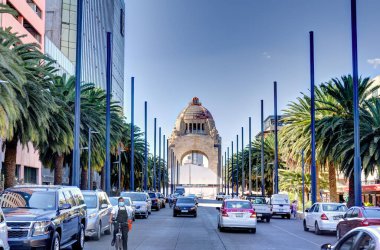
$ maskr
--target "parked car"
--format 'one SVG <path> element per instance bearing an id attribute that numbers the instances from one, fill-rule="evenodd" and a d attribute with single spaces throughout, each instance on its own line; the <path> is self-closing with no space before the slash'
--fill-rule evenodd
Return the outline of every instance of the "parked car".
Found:
<path id="1" fill-rule="evenodd" d="M 161 202 L 161 208 L 165 208 L 166 206 L 166 199 L 162 193 L 157 193 L 158 196 Z"/>
<path id="2" fill-rule="evenodd" d="M 103 233 L 108 235 L 111 234 L 111 226 L 109 222 L 112 210 L 112 205 L 109 200 L 108 195 L 104 192 L 100 190 L 96 190 L 94 191 L 90 190 L 81 191 L 84 197 L 84 200 L 87 206 L 87 223 L 85 233 L 85 237 L 90 237 L 98 241 Z"/>
<path id="3" fill-rule="evenodd" d="M 262 220 L 263 221 L 265 220 L 269 223 L 272 216 L 272 205 L 268 201 L 266 197 L 262 196 L 250 196 L 248 200 L 250 200 L 254 209 L 256 213 L 257 218 Z"/>
<path id="4" fill-rule="evenodd" d="M 286 194 L 274 194 L 271 196 L 272 214 L 274 216 L 278 215 L 281 216 L 282 218 L 286 218 L 290 219 L 291 217 L 291 209 L 288 195 Z"/>
<path id="5" fill-rule="evenodd" d="M 336 231 L 339 220 L 342 219 L 347 209 L 346 205 L 339 203 L 331 203 L 317 202 L 309 209 L 305 210 L 306 214 L 303 223 L 304 231 L 309 231 L 311 228 L 317 235 L 322 234 L 323 231 Z"/>
<path id="6" fill-rule="evenodd" d="M 232 199 L 232 195 L 225 195 L 223 199 L 224 200 L 228 199 Z"/>
<path id="7" fill-rule="evenodd" d="M 380 226 L 370 226 L 368 227 L 359 227 L 354 229 L 350 231 L 338 241 L 333 245 L 329 243 L 325 244 L 321 246 L 321 250 L 346 250 L 344 249 L 360 250 L 364 249 L 369 250 L 380 250 Z"/>
<path id="8" fill-rule="evenodd" d="M 161 199 L 159 197 L 158 193 L 153 192 L 149 192 L 148 194 L 152 202 L 152 209 L 156 209 L 158 211 L 160 210 L 162 206 L 161 203 Z"/>
<path id="9" fill-rule="evenodd" d="M 7 226 L 4 214 L 1 208 L 0 209 L 0 249 L 7 250 L 11 249 L 9 248 L 8 239 Z"/>
<path id="10" fill-rule="evenodd" d="M 190 194 L 185 197 L 194 199 L 196 205 L 198 205 L 198 199 L 196 195 L 194 194 Z"/>
<path id="11" fill-rule="evenodd" d="M 181 186 L 177 186 L 174 192 L 174 193 L 178 193 L 179 195 L 183 195 L 184 197 L 185 193 L 185 188 Z"/>
<path id="12" fill-rule="evenodd" d="M 152 202 L 150 198 L 147 193 L 143 192 L 121 192 L 120 196 L 125 197 L 129 197 L 132 201 L 135 206 L 136 206 L 135 215 L 147 219 L 152 209 Z"/>
<path id="13" fill-rule="evenodd" d="M 86 223 L 86 205 L 82 194 L 78 187 L 60 186 L 49 186 L 45 185 L 37 186 L 36 185 L 30 186 L 23 185 L 6 189 L 0 196 L 0 204 L 2 208 L 7 222 L 8 232 L 8 243 L 12 249 L 29 249 L 33 248 L 54 249 L 66 248 L 71 245 L 72 249 L 75 250 L 84 248 L 84 243 Z"/>
<path id="14" fill-rule="evenodd" d="M 127 207 L 128 211 L 128 216 L 134 221 L 135 221 L 136 205 L 134 205 L 130 197 L 122 197 L 124 198 L 125 206 Z M 111 203 L 114 208 L 117 208 L 118 204 L 118 199 L 121 197 L 109 197 Z"/>
<path id="15" fill-rule="evenodd" d="M 217 207 L 216 209 L 219 210 L 218 221 L 218 228 L 222 233 L 226 228 L 230 228 L 247 229 L 251 231 L 249 232 L 256 233 L 257 217 L 252 205 L 250 201 L 246 200 L 236 199 L 227 199 L 229 200 L 224 200 L 221 207 Z"/>
<path id="16" fill-rule="evenodd" d="M 222 201 L 224 199 L 225 193 L 223 192 L 219 192 L 216 196 L 216 200 L 217 200 L 220 201 L 218 200 Z"/>
<path id="17" fill-rule="evenodd" d="M 380 207 L 352 207 L 347 210 L 343 217 L 343 219 L 338 222 L 337 227 L 337 239 L 339 239 L 345 235 L 349 231 L 357 227 L 377 225 L 380 225 Z"/>
<path id="18" fill-rule="evenodd" d="M 203 199 L 203 193 L 197 193 L 196 195 L 198 199 Z"/>
<path id="19" fill-rule="evenodd" d="M 197 207 L 193 198 L 178 198 L 175 206 L 173 210 L 173 217 L 176 217 L 180 215 L 191 215 L 195 217 L 197 217 Z"/>

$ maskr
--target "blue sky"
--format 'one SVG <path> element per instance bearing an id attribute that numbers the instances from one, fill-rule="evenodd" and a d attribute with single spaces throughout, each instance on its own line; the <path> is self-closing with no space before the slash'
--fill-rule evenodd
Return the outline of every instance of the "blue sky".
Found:
<path id="1" fill-rule="evenodd" d="M 245 143 L 248 143 L 248 117 L 252 116 L 252 134 L 254 135 L 260 130 L 260 100 L 264 99 L 265 109 L 265 117 L 273 113 L 273 81 L 278 81 L 278 103 L 279 113 L 302 92 L 307 92 L 310 84 L 309 69 L 309 31 L 313 30 L 315 38 L 315 83 L 325 82 L 334 77 L 352 73 L 351 49 L 350 0 L 176 0 L 126 0 L 125 87 L 125 110 L 128 121 L 130 117 L 130 77 L 135 76 L 135 122 L 139 127 L 144 128 L 144 101 L 148 101 L 148 136 L 150 144 L 153 145 L 153 118 L 156 117 L 165 135 L 170 136 L 178 113 L 186 106 L 193 96 L 198 96 L 203 105 L 211 111 L 223 141 L 223 153 L 240 132 L 241 126 L 245 127 Z M 360 75 L 373 77 L 380 74 L 380 36 L 378 18 L 380 7 L 380 0 L 361 0 L 357 3 L 359 70 Z"/>

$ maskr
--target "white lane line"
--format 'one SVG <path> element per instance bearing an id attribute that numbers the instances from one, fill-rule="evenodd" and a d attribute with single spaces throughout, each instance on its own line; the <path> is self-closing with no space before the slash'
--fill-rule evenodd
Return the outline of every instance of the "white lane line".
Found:
<path id="1" fill-rule="evenodd" d="M 320 246 L 320 244 L 318 244 L 303 237 L 297 235 L 284 229 L 274 225 L 271 226 L 274 227 L 288 234 L 303 240 L 312 244 L 317 245 L 315 246 Z"/>

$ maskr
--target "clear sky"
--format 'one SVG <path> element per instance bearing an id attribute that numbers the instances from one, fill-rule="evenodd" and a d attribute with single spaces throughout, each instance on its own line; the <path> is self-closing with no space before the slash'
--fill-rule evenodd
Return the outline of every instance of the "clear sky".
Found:
<path id="1" fill-rule="evenodd" d="M 144 129 L 144 101 L 148 101 L 148 131 L 149 142 L 153 147 L 153 118 L 156 117 L 165 135 L 170 136 L 177 115 L 190 101 L 193 96 L 198 96 L 203 105 L 212 113 L 223 142 L 223 153 L 240 132 L 241 126 L 245 126 L 245 143 L 248 144 L 248 117 L 252 116 L 252 134 L 254 135 L 260 130 L 260 100 L 264 99 L 265 109 L 265 117 L 273 113 L 273 81 L 278 81 L 278 103 L 279 113 L 302 92 L 307 92 L 310 84 L 309 69 L 309 31 L 313 30 L 315 38 L 315 83 L 325 82 L 334 77 L 352 73 L 350 0 L 126 0 L 126 28 L 125 61 L 126 82 L 125 91 L 125 110 L 128 121 L 130 117 L 130 77 L 135 76 L 135 123 Z M 380 74 L 380 43 L 379 20 L 380 0 L 375 0 L 357 0 L 359 71 L 360 75 L 373 77 Z"/>

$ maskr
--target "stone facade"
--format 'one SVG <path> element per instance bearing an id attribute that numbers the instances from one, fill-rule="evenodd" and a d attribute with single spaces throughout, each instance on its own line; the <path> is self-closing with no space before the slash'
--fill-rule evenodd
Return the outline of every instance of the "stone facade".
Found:
<path id="1" fill-rule="evenodd" d="M 178 172 L 181 172 L 181 165 L 185 156 L 193 152 L 203 154 L 208 160 L 208 168 L 215 174 L 216 178 L 213 180 L 209 180 L 203 185 L 219 185 L 221 176 L 221 139 L 216 128 L 214 119 L 209 111 L 203 107 L 198 98 L 194 97 L 192 101 L 178 116 L 171 136 L 169 139 L 169 157 L 168 161 L 171 169 L 173 169 L 171 176 L 171 183 L 176 184 L 183 184 L 177 182 L 178 178 L 176 171 L 178 164 Z M 194 177 L 191 178 L 196 178 L 197 173 L 193 173 Z"/>

